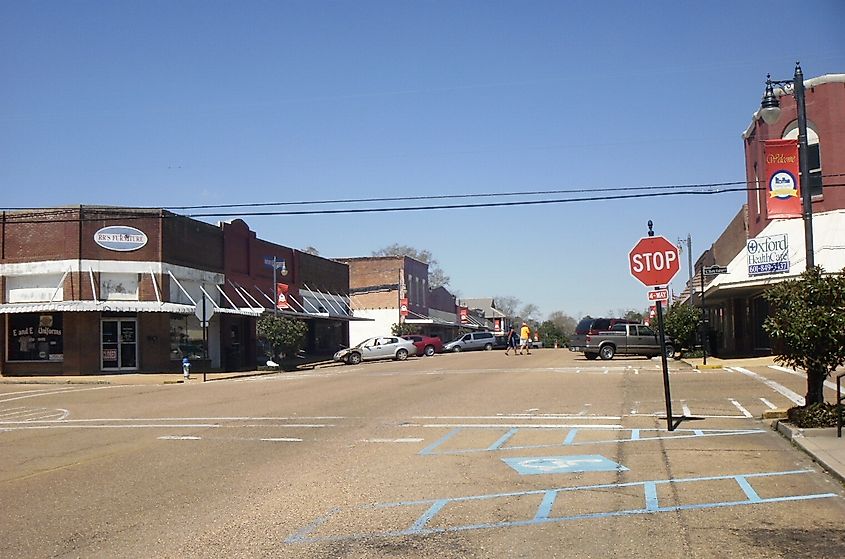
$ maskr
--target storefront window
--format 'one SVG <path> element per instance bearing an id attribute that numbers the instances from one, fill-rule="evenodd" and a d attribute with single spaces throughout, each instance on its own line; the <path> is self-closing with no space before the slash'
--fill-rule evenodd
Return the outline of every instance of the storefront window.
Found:
<path id="1" fill-rule="evenodd" d="M 28 314 L 14 314 L 8 315 L 8 361 L 63 361 L 63 330 L 61 313 L 51 313 L 45 314 L 32 313 Z"/>
<path id="2" fill-rule="evenodd" d="M 203 359 L 203 348 L 203 331 L 201 326 L 197 317 L 192 315 L 171 315 L 170 320 L 170 359 L 180 361 L 187 355 L 191 360 Z"/>

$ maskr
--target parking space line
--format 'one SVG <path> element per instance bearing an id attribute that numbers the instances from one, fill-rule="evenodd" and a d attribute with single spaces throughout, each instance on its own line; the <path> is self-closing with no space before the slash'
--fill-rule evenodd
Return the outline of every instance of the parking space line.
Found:
<path id="1" fill-rule="evenodd" d="M 768 400 L 764 398 L 761 397 L 760 399 L 763 403 L 765 405 L 770 409 L 777 409 L 777 406 L 776 406 Z"/>
<path id="2" fill-rule="evenodd" d="M 778 383 L 742 367 L 727 367 L 728 370 L 740 373 L 744 375 L 759 381 L 786 397 L 799 406 L 803 406 L 805 403 L 805 399 L 800 395 Z"/>
<path id="3" fill-rule="evenodd" d="M 389 509 L 428 507 L 408 528 L 403 529 L 321 536 L 312 536 L 313 532 L 327 523 L 343 509 L 336 508 L 287 537 L 284 542 L 288 544 L 297 544 L 352 540 L 379 537 L 398 537 L 485 529 L 537 525 L 555 522 L 580 521 L 648 514 L 798 501 L 837 497 L 837 493 L 789 494 L 773 497 L 761 498 L 751 485 L 751 480 L 771 477 L 814 473 L 814 469 L 674 479 L 650 480 L 621 483 L 590 485 L 444 498 L 369 504 L 352 507 L 349 511 L 363 515 L 367 511 Z M 440 513 L 454 504 L 461 506 L 468 503 L 537 495 L 542 497 L 534 513 L 524 518 L 472 523 L 465 513 L 452 526 L 428 527 L 429 523 Z M 643 492 L 643 508 L 638 508 L 556 516 L 551 516 L 557 496 L 565 493 L 604 490 L 618 490 L 622 488 L 641 488 Z M 702 483 L 733 480 L 747 498 L 730 501 L 718 501 L 664 506 L 660 505 L 657 486 Z M 348 523 L 349 519 L 345 515 L 344 522 Z"/>
<path id="4" fill-rule="evenodd" d="M 753 417 L 751 413 L 745 408 L 736 400 L 732 398 L 728 398 L 736 408 L 739 409 L 742 414 L 746 417 Z"/>
<path id="5" fill-rule="evenodd" d="M 801 378 L 806 379 L 807 377 L 806 373 L 785 367 L 776 365 L 768 365 L 768 369 L 769 368 L 790 374 Z M 832 390 L 836 391 L 836 385 L 833 381 L 824 380 L 824 386 Z"/>
<path id="6" fill-rule="evenodd" d="M 653 428 L 645 429 L 631 429 L 617 428 L 612 430 L 622 432 L 629 431 L 630 435 L 624 438 L 590 440 L 579 442 L 573 442 L 577 432 L 588 432 L 592 430 L 607 432 L 608 428 L 594 428 L 594 426 L 573 426 L 562 444 L 553 443 L 547 444 L 521 445 L 505 446 L 499 442 L 504 436 L 490 446 L 478 448 L 451 448 L 447 450 L 437 450 L 443 445 L 465 431 L 470 431 L 476 428 L 490 430 L 491 426 L 481 427 L 469 425 L 454 428 L 441 438 L 419 451 L 419 455 L 456 455 L 473 453 L 506 451 L 545 448 L 557 448 L 563 446 L 579 446 L 634 442 L 641 442 L 722 436 L 737 436 L 766 433 L 764 429 L 707 429 L 676 429 L 670 432 L 664 429 Z M 515 435 L 512 426 L 506 434 L 508 440 Z M 552 427 L 547 426 L 543 429 L 553 430 L 567 428 L 562 426 Z M 540 428 L 536 426 L 521 426 L 520 429 Z M 444 427 L 431 425 L 427 427 Z"/>

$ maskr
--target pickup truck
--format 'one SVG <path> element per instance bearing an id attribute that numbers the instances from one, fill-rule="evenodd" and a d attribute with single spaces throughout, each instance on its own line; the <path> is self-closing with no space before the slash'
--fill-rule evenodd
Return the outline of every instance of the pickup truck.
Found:
<path id="1" fill-rule="evenodd" d="M 615 325 L 609 330 L 600 332 L 594 335 L 587 335 L 582 351 L 587 359 L 593 360 L 599 357 L 604 360 L 610 360 L 616 355 L 642 355 L 650 358 L 661 354 L 658 334 L 648 326 L 640 324 L 624 324 L 620 323 Z M 674 342 L 667 337 L 665 349 L 667 357 L 672 357 L 674 353 Z"/>

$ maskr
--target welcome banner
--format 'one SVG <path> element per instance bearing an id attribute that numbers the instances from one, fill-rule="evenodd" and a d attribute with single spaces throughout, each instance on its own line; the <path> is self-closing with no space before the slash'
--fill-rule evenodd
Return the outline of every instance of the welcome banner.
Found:
<path id="1" fill-rule="evenodd" d="M 287 295 L 289 286 L 281 283 L 276 283 L 276 304 L 277 308 L 283 310 L 291 308 L 287 300 Z"/>
<path id="2" fill-rule="evenodd" d="M 766 140 L 764 144 L 767 184 L 767 213 L 769 218 L 792 218 L 801 216 L 802 208 L 798 176 L 799 178 L 798 147 L 796 140 Z"/>

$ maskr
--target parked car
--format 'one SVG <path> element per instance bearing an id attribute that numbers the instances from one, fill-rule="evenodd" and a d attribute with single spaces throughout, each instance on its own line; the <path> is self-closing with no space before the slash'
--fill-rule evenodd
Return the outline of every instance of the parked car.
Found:
<path id="1" fill-rule="evenodd" d="M 636 321 L 620 318 L 583 318 L 576 326 L 574 334 L 569 338 L 569 347 L 570 351 L 579 352 L 583 352 L 586 342 L 587 335 L 595 335 L 602 331 L 610 330 L 615 324 L 623 324 L 636 323 Z"/>
<path id="2" fill-rule="evenodd" d="M 439 337 L 433 337 L 418 335 L 406 335 L 402 338 L 413 342 L 416 349 L 416 356 L 432 356 L 436 353 L 443 353 L 443 343 Z"/>
<path id="3" fill-rule="evenodd" d="M 641 355 L 651 358 L 661 354 L 661 346 L 657 332 L 653 330 L 648 326 L 641 324 L 618 323 L 608 331 L 603 331 L 593 335 L 587 335 L 585 345 L 583 349 L 584 354 L 587 359 L 595 359 L 599 357 L 604 360 L 610 360 L 616 355 Z M 667 358 L 673 356 L 675 343 L 667 337 L 665 341 L 665 350 Z"/>
<path id="4" fill-rule="evenodd" d="M 495 335 L 491 332 L 474 332 L 465 334 L 451 341 L 444 345 L 444 351 L 451 352 L 458 352 L 470 350 L 492 350 L 495 343 Z"/>
<path id="5" fill-rule="evenodd" d="M 416 348 L 413 341 L 408 340 L 394 336 L 380 336 L 367 339 L 355 346 L 338 351 L 334 356 L 334 360 L 354 365 L 366 360 L 388 359 L 405 360 L 410 355 L 416 355 Z"/>

